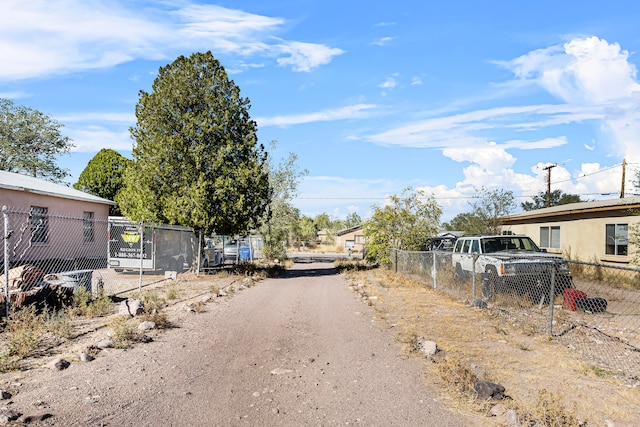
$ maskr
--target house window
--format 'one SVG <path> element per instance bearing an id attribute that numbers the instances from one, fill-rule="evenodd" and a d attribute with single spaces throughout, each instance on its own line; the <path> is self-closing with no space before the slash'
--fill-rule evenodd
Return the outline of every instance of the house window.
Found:
<path id="1" fill-rule="evenodd" d="M 48 208 L 44 207 L 32 206 L 30 210 L 30 239 L 31 243 L 47 243 L 48 239 Z"/>
<path id="2" fill-rule="evenodd" d="M 606 230 L 606 234 L 605 253 L 608 255 L 617 255 L 624 256 L 628 254 L 627 250 L 628 246 L 628 224 L 606 224 L 605 228 Z"/>
<path id="3" fill-rule="evenodd" d="M 540 247 L 545 248 L 553 248 L 558 249 L 561 247 L 560 242 L 560 226 L 546 226 L 544 227 L 540 227 Z"/>
<path id="4" fill-rule="evenodd" d="M 94 242 L 94 212 L 83 212 L 83 236 L 84 242 Z"/>
<path id="5" fill-rule="evenodd" d="M 354 237 L 356 245 L 357 244 L 365 244 L 365 236 L 363 235 L 355 235 Z"/>

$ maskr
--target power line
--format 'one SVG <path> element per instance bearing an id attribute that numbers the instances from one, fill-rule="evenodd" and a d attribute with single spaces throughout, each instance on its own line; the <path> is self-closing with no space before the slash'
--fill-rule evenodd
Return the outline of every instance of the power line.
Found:
<path id="1" fill-rule="evenodd" d="M 295 197 L 294 200 L 362 200 L 383 201 L 387 199 L 387 197 L 373 197 L 375 196 L 365 197 L 360 196 L 354 197 L 344 197 L 328 196 L 308 197 L 302 196 L 300 197 Z M 582 174 L 576 177 L 571 177 L 567 179 L 550 182 L 552 185 L 575 180 L 578 180 L 612 170 L 623 165 L 620 163 L 591 173 Z M 476 199 L 482 198 L 480 196 L 473 195 L 469 196 L 434 196 L 434 199 L 439 200 L 453 200 Z M 578 193 L 577 196 L 606 196 L 616 194 L 618 192 L 608 192 L 606 193 L 599 192 L 595 193 Z M 513 196 L 516 198 L 530 198 L 538 195 L 537 193 L 532 195 L 525 195 Z M 638 167 L 633 170 L 640 171 L 640 163 L 627 163 L 627 166 L 634 165 L 638 165 Z M 640 195 L 637 193 L 625 192 L 625 195 L 630 195 L 635 196 Z M 557 165 L 553 165 L 544 168 L 549 170 Z"/>

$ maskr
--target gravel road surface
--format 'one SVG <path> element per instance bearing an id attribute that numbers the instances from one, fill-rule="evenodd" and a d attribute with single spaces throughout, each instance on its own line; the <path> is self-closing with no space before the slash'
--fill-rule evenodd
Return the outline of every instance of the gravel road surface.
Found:
<path id="1" fill-rule="evenodd" d="M 329 263 L 299 263 L 278 278 L 265 280 L 232 296 L 208 304 L 204 312 L 187 316 L 173 328 L 159 334 L 153 343 L 135 345 L 131 350 L 104 350 L 93 362 L 75 363 L 62 372 L 43 368 L 23 377 L 12 407 L 25 413 L 46 413 L 54 415 L 36 425 L 87 426 L 380 426 L 463 426 L 468 424 L 461 415 L 447 410 L 422 376 L 421 360 L 404 357 L 391 332 L 375 321 L 371 310 L 356 297 Z"/>

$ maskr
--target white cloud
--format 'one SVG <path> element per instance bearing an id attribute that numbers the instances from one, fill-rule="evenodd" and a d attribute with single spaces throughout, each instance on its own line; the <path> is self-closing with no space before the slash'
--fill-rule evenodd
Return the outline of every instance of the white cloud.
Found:
<path id="1" fill-rule="evenodd" d="M 85 112 L 81 113 L 67 113 L 56 116 L 56 120 L 65 123 L 90 122 L 91 123 L 99 122 L 104 123 L 118 123 L 128 125 L 132 125 L 136 123 L 136 118 L 135 113 L 99 112 Z"/>
<path id="2" fill-rule="evenodd" d="M 521 79 L 532 79 L 550 93 L 566 102 L 574 104 L 599 104 L 629 97 L 632 93 L 640 90 L 640 86 L 636 81 L 636 67 L 628 61 L 629 53 L 616 43 L 610 43 L 597 37 L 575 39 L 563 45 L 537 50 L 508 62 L 501 63 L 514 72 L 515 76 Z"/>
<path id="3" fill-rule="evenodd" d="M 4 0 L 0 5 L 0 49 L 3 53 L 3 65 L 0 69 L 0 79 L 9 81 L 109 67 L 137 59 L 164 59 L 174 57 L 186 50 L 212 50 L 219 54 L 236 55 L 240 57 L 274 58 L 281 65 L 291 66 L 294 71 L 310 71 L 329 62 L 344 51 L 320 44 L 276 39 L 276 34 L 283 30 L 285 19 L 252 14 L 214 5 L 198 5 L 180 1 L 175 8 L 158 3 L 156 8 L 136 8 L 127 2 L 99 0 L 33 0 L 27 3 L 20 0 Z"/>
<path id="4" fill-rule="evenodd" d="M 116 150 L 123 150 L 128 151 L 132 150 L 133 142 L 127 128 L 123 128 L 115 130 L 100 126 L 93 125 L 89 126 L 83 127 L 66 126 L 64 133 L 72 139 L 72 143 L 76 146 L 71 151 L 78 152 L 97 152 L 103 148 L 107 147 Z"/>
<path id="5" fill-rule="evenodd" d="M 329 109 L 317 112 L 302 114 L 297 114 L 284 116 L 266 117 L 259 117 L 255 119 L 259 126 L 279 126 L 283 127 L 307 123 L 354 119 L 355 118 L 362 118 L 368 116 L 378 106 L 371 104 L 357 104 L 335 109 Z"/>
<path id="6" fill-rule="evenodd" d="M 396 87 L 397 83 L 395 76 L 398 76 L 396 75 L 387 78 L 384 82 L 379 85 L 380 88 L 387 89 L 392 89 Z"/>
<path id="7" fill-rule="evenodd" d="M 374 45 L 381 46 L 384 46 L 394 40 L 394 37 L 383 37 L 371 43 Z"/>
<path id="8" fill-rule="evenodd" d="M 327 46 L 318 44 L 298 42 L 287 42 L 277 46 L 279 53 L 284 53 L 290 56 L 277 59 L 278 64 L 283 65 L 291 65 L 294 71 L 300 71 L 307 72 L 321 65 L 329 64 L 334 56 L 341 55 L 344 51 L 337 48 L 331 48 Z"/>
<path id="9" fill-rule="evenodd" d="M 29 96 L 27 93 L 20 91 L 15 91 L 11 92 L 0 92 L 0 98 L 11 99 L 13 100 L 18 99 L 25 98 Z"/>
<path id="10" fill-rule="evenodd" d="M 497 133 L 501 130 L 517 128 L 528 129 L 536 129 L 554 124 L 590 120 L 601 117 L 585 111 L 582 107 L 577 109 L 564 105 L 540 105 L 505 107 L 499 107 L 490 109 L 473 111 L 446 116 L 427 119 L 406 124 L 387 131 L 366 136 L 365 139 L 380 145 L 397 145 L 410 147 L 433 148 L 458 148 L 491 142 L 491 138 L 487 134 L 493 132 Z M 509 148 L 531 148 L 535 143 L 540 145 L 540 139 L 536 138 L 529 142 L 525 140 L 514 140 L 504 141 Z M 566 141 L 563 136 L 544 138 L 548 147 L 553 140 L 556 146 L 562 141 Z"/>
<path id="11" fill-rule="evenodd" d="M 423 82 L 421 78 L 419 77 L 412 77 L 411 82 L 410 84 L 413 86 L 418 86 L 423 84 Z"/>
<path id="12" fill-rule="evenodd" d="M 485 170 L 496 172 L 500 172 L 510 167 L 514 164 L 516 159 L 502 148 L 499 147 L 494 143 L 478 147 L 454 148 L 450 148 L 443 150 L 443 155 L 457 162 L 471 162 L 476 164 Z"/>

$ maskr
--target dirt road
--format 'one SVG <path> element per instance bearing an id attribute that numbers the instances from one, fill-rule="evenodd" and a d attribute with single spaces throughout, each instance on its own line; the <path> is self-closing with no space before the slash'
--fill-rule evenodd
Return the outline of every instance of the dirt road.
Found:
<path id="1" fill-rule="evenodd" d="M 370 309 L 360 302 L 329 263 L 297 264 L 280 278 L 268 279 L 229 298 L 207 305 L 204 312 L 187 316 L 174 328 L 161 333 L 152 343 L 138 345 L 132 349 L 103 351 L 92 363 L 74 363 L 65 371 L 53 371 L 43 368 L 15 380 L 22 383 L 11 407 L 24 413 L 48 413 L 54 415 L 37 425 L 92 426 L 322 426 L 342 425 L 385 426 L 460 426 L 468 424 L 460 415 L 447 411 L 422 377 L 419 359 L 405 358 L 391 333 L 376 322 Z"/>

